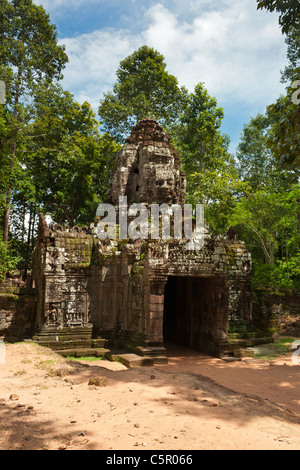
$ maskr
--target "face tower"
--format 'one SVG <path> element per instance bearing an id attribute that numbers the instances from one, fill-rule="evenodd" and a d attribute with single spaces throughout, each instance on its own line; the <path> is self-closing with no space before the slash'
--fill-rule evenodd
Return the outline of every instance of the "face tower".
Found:
<path id="1" fill-rule="evenodd" d="M 134 127 L 130 136 L 126 141 L 124 146 L 120 151 L 116 160 L 114 171 L 109 190 L 109 200 L 112 204 L 117 205 L 119 201 L 119 196 L 126 196 L 128 204 L 138 203 L 149 204 L 178 204 L 183 205 L 185 201 L 185 175 L 180 168 L 180 155 L 171 143 L 170 138 L 165 132 L 163 128 L 154 120 L 148 119 L 144 119 Z"/>

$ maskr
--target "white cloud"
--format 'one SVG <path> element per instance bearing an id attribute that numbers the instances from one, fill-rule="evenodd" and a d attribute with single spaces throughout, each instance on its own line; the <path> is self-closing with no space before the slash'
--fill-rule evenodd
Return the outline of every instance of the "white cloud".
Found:
<path id="1" fill-rule="evenodd" d="M 103 92 L 111 90 L 116 78 L 115 73 L 121 60 L 136 49 L 137 45 L 134 37 L 123 31 L 117 31 L 109 30 L 98 31 L 73 38 L 69 38 L 59 41 L 66 46 L 66 51 L 69 58 L 69 63 L 64 72 L 64 83 L 66 88 L 76 94 L 76 98 L 80 101 L 88 100 L 94 109 L 98 108 L 100 98 Z"/>
<path id="2" fill-rule="evenodd" d="M 67 9 L 77 8 L 82 5 L 87 3 L 87 1 L 90 3 L 95 3 L 100 1 L 98 0 L 34 0 L 34 2 L 38 5 L 42 5 L 45 9 L 47 11 L 53 11 L 62 8 L 69 8 Z"/>
<path id="3" fill-rule="evenodd" d="M 120 61 L 144 44 L 155 48 L 164 55 L 167 65 L 167 70 L 178 78 L 180 85 L 185 85 L 191 92 L 197 83 L 204 81 L 209 94 L 217 97 L 222 106 L 228 103 L 237 103 L 241 106 L 247 106 L 257 112 L 275 100 L 284 87 L 280 84 L 280 70 L 284 67 L 286 60 L 286 48 L 283 37 L 279 28 L 277 15 L 256 10 L 256 2 L 252 0 L 224 0 L 212 3 L 205 0 L 194 0 L 189 2 L 179 2 L 172 0 L 155 4 L 146 11 L 142 28 L 138 33 L 128 30 L 106 29 L 75 37 L 62 39 L 61 43 L 66 44 L 69 63 L 65 71 L 65 87 L 76 94 L 79 100 L 87 99 L 96 109 L 103 92 L 110 90 L 116 80 L 115 73 Z M 187 11 L 194 12 L 188 21 L 187 15 L 180 14 L 184 4 Z M 83 0 L 71 0 L 78 3 Z M 160 3 L 168 4 L 169 8 Z"/>
<path id="4" fill-rule="evenodd" d="M 265 16 L 257 12 L 252 0 L 228 2 L 225 9 L 205 12 L 200 16 L 195 16 L 190 23 L 180 21 L 180 18 L 159 4 L 149 10 L 148 14 L 151 20 L 149 27 L 143 34 L 146 42 L 159 50 L 165 56 L 168 66 L 168 70 L 178 78 L 181 84 L 186 85 L 191 91 L 198 82 L 205 82 L 210 93 L 225 101 L 235 99 L 247 103 L 259 102 L 263 100 L 266 105 L 283 89 L 280 83 L 280 71 L 286 60 L 286 47 L 278 25 L 278 18 L 274 15 Z"/>

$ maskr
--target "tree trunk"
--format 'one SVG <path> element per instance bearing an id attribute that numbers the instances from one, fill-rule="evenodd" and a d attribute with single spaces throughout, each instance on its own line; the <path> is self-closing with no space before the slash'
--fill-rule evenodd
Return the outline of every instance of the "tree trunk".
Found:
<path id="1" fill-rule="evenodd" d="M 12 190 L 10 187 L 7 191 L 6 204 L 6 208 L 4 213 L 3 222 L 3 239 L 4 243 L 7 243 L 8 241 L 9 225 L 9 221 L 10 207 L 12 195 Z"/>
<path id="2" fill-rule="evenodd" d="M 36 206 L 34 206 L 33 213 L 32 227 L 31 240 L 31 246 L 32 250 L 34 248 L 33 244 L 34 240 L 35 221 L 36 221 Z"/>
<path id="3" fill-rule="evenodd" d="M 10 187 L 7 191 L 6 206 L 3 223 L 3 239 L 4 243 L 8 243 L 9 226 L 10 208 L 12 197 L 12 188 Z M 18 76 L 17 83 L 15 100 L 14 107 L 14 112 L 13 114 L 14 120 L 17 120 L 18 114 L 18 109 L 20 94 L 22 71 L 21 67 L 19 67 L 18 72 Z M 14 168 L 16 156 L 17 139 L 18 133 L 18 129 L 16 128 L 13 133 L 12 138 L 12 152 L 10 164 L 10 172 L 12 176 Z"/>
<path id="4" fill-rule="evenodd" d="M 27 244 L 28 248 L 30 248 L 31 238 L 32 222 L 32 205 L 30 205 L 30 213 L 28 227 Z"/>
<path id="5" fill-rule="evenodd" d="M 26 231 L 25 226 L 26 210 L 26 203 L 24 203 L 23 208 L 22 225 L 22 243 L 24 243 L 25 237 L 25 233 Z"/>

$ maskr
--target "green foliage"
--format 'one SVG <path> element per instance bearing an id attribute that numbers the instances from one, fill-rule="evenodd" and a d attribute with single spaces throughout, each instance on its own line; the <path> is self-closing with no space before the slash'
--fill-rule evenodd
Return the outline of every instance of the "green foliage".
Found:
<path id="1" fill-rule="evenodd" d="M 62 77 L 61 73 L 68 59 L 62 46 L 58 45 L 56 27 L 50 23 L 50 20 L 43 7 L 35 5 L 31 0 L 2 0 L 0 7 L 0 36 L 1 40 L 0 55 L 0 78 L 5 81 L 7 93 L 4 118 L 6 127 L 4 140 L 1 144 L 1 148 L 5 153 L 7 163 L 6 176 L 1 182 L 2 186 L 6 185 L 4 196 L 3 238 L 6 243 L 8 239 L 10 210 L 15 184 L 18 179 L 16 174 L 19 164 L 19 151 L 23 149 L 25 144 L 24 137 L 24 132 L 32 117 L 31 101 L 43 81 L 50 82 L 54 80 L 58 80 Z"/>
<path id="2" fill-rule="evenodd" d="M 86 102 L 81 105 L 73 101 L 72 94 L 63 91 L 60 87 L 49 86 L 41 89 L 36 99 L 36 116 L 32 125 L 27 132 L 32 135 L 30 151 L 24 158 L 29 174 L 34 178 L 38 204 L 57 222 L 62 223 L 67 222 L 70 226 L 89 223 L 95 216 L 97 205 L 105 196 L 114 156 L 119 147 L 112 140 L 109 135 L 101 136 L 98 129 L 99 125 L 92 110 L 90 105 Z"/>
<path id="3" fill-rule="evenodd" d="M 205 207 L 205 215 L 212 231 L 221 232 L 225 230 L 228 217 L 235 204 L 234 196 L 246 189 L 239 178 L 233 157 L 228 151 L 229 137 L 221 134 L 220 129 L 224 114 L 222 108 L 217 107 L 217 100 L 209 95 L 203 84 L 199 83 L 195 88 L 194 92 L 189 95 L 181 114 L 179 123 L 174 125 L 171 130 L 175 145 L 181 153 L 183 167 L 187 177 L 187 201 L 192 204 L 203 203 Z"/>
<path id="4" fill-rule="evenodd" d="M 164 61 L 164 57 L 158 52 L 147 46 L 143 46 L 121 62 L 116 74 L 117 80 L 112 92 L 106 93 L 100 101 L 99 116 L 105 131 L 110 133 L 117 141 L 122 142 L 130 133 L 133 126 L 139 121 L 144 118 L 152 118 L 160 121 L 163 126 L 167 126 L 176 120 L 180 111 L 181 104 L 186 95 L 186 91 L 179 88 L 177 79 L 166 71 L 166 65 Z"/>
<path id="5" fill-rule="evenodd" d="M 238 203 L 234 211 L 231 221 L 233 225 L 240 226 L 244 229 L 243 238 L 253 255 L 254 273 L 254 286 L 267 285 L 290 288 L 295 288 L 299 287 L 300 262 L 299 253 L 300 236 L 298 222 L 300 189 L 298 184 L 291 187 L 290 192 L 272 192 L 264 190 L 256 192 Z"/>
<path id="6" fill-rule="evenodd" d="M 1 238 L 0 239 L 0 284 L 5 278 L 6 272 L 14 270 L 19 262 L 20 262 L 20 258 L 14 254 L 12 250 L 10 248 L 9 244 L 3 242 Z"/>
<path id="7" fill-rule="evenodd" d="M 280 114 L 276 114 L 268 107 L 266 114 L 259 114 L 253 118 L 251 118 L 249 123 L 245 125 L 241 137 L 236 153 L 237 163 L 240 178 L 250 186 L 252 191 L 266 189 L 272 189 L 278 191 L 287 190 L 298 181 L 297 174 L 297 170 L 295 165 L 290 165 L 280 166 L 274 149 L 270 143 L 274 135 L 274 128 L 278 125 L 280 118 Z"/>
<path id="8" fill-rule="evenodd" d="M 299 255 L 286 260 L 277 260 L 272 264 L 261 264 L 254 260 L 253 267 L 253 275 L 252 284 L 254 288 L 258 288 L 271 287 L 284 290 L 300 289 L 300 257 Z"/>
<path id="9" fill-rule="evenodd" d="M 260 114 L 250 120 L 249 124 L 245 125 L 237 153 L 239 174 L 243 181 L 249 185 L 248 191 L 235 207 L 230 223 L 238 226 L 239 238 L 243 239 L 252 254 L 254 272 L 253 281 L 253 287 L 295 288 L 299 288 L 299 264 L 300 260 L 298 255 L 300 243 L 299 222 L 299 204 L 300 196 L 298 180 L 298 170 L 296 164 L 280 163 L 274 148 L 270 143 L 274 137 L 275 128 L 283 123 L 281 112 L 276 113 L 269 107 L 265 115 Z"/>
<path id="10" fill-rule="evenodd" d="M 269 114 L 273 116 L 274 123 L 268 141 L 269 147 L 280 165 L 284 167 L 299 169 L 300 165 L 300 105 L 296 105 L 292 100 L 292 95 L 293 91 L 290 87 L 286 97 L 280 97 L 275 104 L 269 106 L 268 109 Z"/>
<path id="11" fill-rule="evenodd" d="M 261 189 L 269 187 L 274 171 L 274 160 L 272 156 L 271 150 L 267 148 L 267 141 L 270 124 L 270 120 L 267 115 L 259 114 L 255 117 L 250 119 L 250 122 L 244 126 L 243 132 L 238 146 L 236 155 L 238 162 L 239 175 L 241 179 L 248 182 L 252 189 Z"/>
<path id="12" fill-rule="evenodd" d="M 57 42 L 57 36 L 56 27 L 50 23 L 49 15 L 47 15 L 43 7 L 35 5 L 31 0 L 2 0 L 0 11 L 0 34 L 1 38 L 0 61 L 1 65 L 10 68 L 14 70 L 14 75 L 12 95 L 20 94 L 19 96 L 33 88 L 40 83 L 41 78 L 49 80 L 57 79 L 61 78 L 61 72 L 68 59 L 64 51 L 64 46 L 59 46 Z"/>
<path id="13" fill-rule="evenodd" d="M 300 77 L 300 26 L 297 28 L 292 28 L 287 35 L 286 39 L 288 64 L 282 73 L 282 77 L 281 81 L 284 83 L 291 83 L 295 80 Z"/>
<path id="14" fill-rule="evenodd" d="M 300 5 L 298 0 L 257 0 L 257 8 L 262 9 L 264 8 L 271 12 L 275 11 L 280 13 L 279 22 L 283 33 L 288 33 L 292 27 L 296 27 L 300 25 Z"/>

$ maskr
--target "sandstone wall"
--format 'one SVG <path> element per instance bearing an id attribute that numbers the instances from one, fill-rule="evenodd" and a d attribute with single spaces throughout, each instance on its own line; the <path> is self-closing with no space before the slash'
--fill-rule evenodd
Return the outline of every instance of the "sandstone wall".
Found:
<path id="1" fill-rule="evenodd" d="M 263 328 L 269 328 L 277 334 L 295 337 L 300 337 L 300 292 L 284 292 L 275 294 L 270 291 L 261 289 L 257 289 L 254 293 L 253 300 L 253 320 L 255 324 Z"/>
<path id="2" fill-rule="evenodd" d="M 17 341 L 29 338 L 33 335 L 36 316 L 36 308 L 37 300 L 34 291 L 23 289 L 14 289 L 14 292 L 0 292 L 0 336 L 2 336 L 8 341 Z"/>

